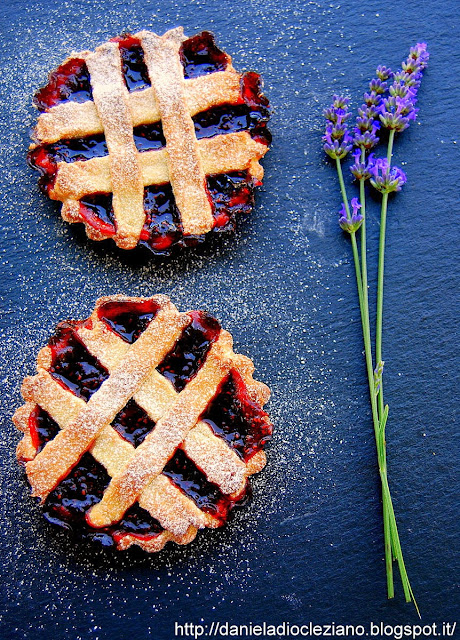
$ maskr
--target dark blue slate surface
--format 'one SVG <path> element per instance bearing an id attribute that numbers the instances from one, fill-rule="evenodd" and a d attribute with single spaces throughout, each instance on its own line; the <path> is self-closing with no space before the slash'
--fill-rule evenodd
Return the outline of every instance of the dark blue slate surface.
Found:
<path id="1" fill-rule="evenodd" d="M 299 623 L 417 623 L 413 607 L 404 604 L 400 588 L 394 602 L 386 602 L 379 492 L 350 249 L 335 222 L 340 200 L 333 170 L 323 161 L 320 145 L 322 110 L 334 92 L 348 92 L 357 106 L 377 63 L 397 66 L 415 41 L 426 40 L 433 55 L 419 95 L 420 118 L 398 141 L 394 161 L 402 162 L 410 180 L 389 211 L 385 320 L 386 400 L 391 404 L 388 431 L 390 478 L 405 558 L 425 624 L 454 620 L 458 612 L 458 460 L 456 326 L 459 307 L 455 294 L 458 272 L 459 147 L 458 136 L 459 19 L 455 0 L 420 3 L 264 1 L 109 2 L 105 0 L 66 2 L 8 0 L 2 4 L 1 163 L 2 188 L 1 249 L 1 378 L 4 389 L 1 412 L 3 638 L 122 640 L 128 636 L 172 640 L 175 621 Z M 266 470 L 254 482 L 254 501 L 223 530 L 204 533 L 188 548 L 172 548 L 153 558 L 130 552 L 120 557 L 94 553 L 60 538 L 43 523 L 13 457 L 18 437 L 9 418 L 20 402 L 19 387 L 23 376 L 33 373 L 36 353 L 61 317 L 86 317 L 98 296 L 117 292 L 136 294 L 168 293 L 180 308 L 207 308 L 233 333 L 238 350 L 254 358 L 258 376 L 274 389 L 269 407 L 277 429 Z M 262 73 L 273 108 L 274 147 L 265 160 L 266 178 L 254 214 L 232 240 L 161 263 L 120 254 L 109 245 L 95 245 L 60 220 L 57 207 L 38 194 L 35 175 L 24 164 L 29 129 L 36 118 L 29 101 L 46 76 L 71 50 L 90 48 L 125 29 L 151 28 L 159 33 L 181 23 L 190 35 L 203 28 L 212 29 L 239 69 L 255 69 Z M 370 211 L 370 244 L 375 245 L 378 234 L 378 206 Z M 375 253 L 370 259 L 372 283 L 375 279 Z"/>

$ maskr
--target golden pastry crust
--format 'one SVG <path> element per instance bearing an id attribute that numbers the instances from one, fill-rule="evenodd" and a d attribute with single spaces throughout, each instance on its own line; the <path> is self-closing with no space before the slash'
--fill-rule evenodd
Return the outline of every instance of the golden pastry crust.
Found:
<path id="1" fill-rule="evenodd" d="M 78 324 L 75 331 L 78 341 L 110 374 L 87 401 L 76 395 L 54 376 L 52 348 L 42 348 L 37 359 L 37 374 L 24 380 L 22 392 L 26 404 L 16 411 L 12 421 L 25 434 L 17 449 L 18 459 L 26 462 L 26 471 L 33 495 L 45 500 L 88 451 L 111 478 L 101 500 L 86 513 L 87 524 L 95 528 L 109 527 L 119 522 L 130 507 L 136 502 L 161 524 L 163 531 L 153 539 L 135 535 L 123 535 L 117 542 L 120 549 L 136 544 L 148 551 L 158 551 L 169 539 L 183 545 L 192 540 L 200 528 L 221 526 L 222 522 L 212 513 L 204 511 L 163 473 L 165 466 L 179 448 L 220 492 L 234 501 L 244 494 L 248 477 L 262 469 L 266 461 L 265 452 L 259 450 L 245 460 L 201 418 L 230 372 L 237 372 L 251 401 L 262 407 L 269 398 L 268 386 L 253 379 L 254 366 L 249 358 L 234 353 L 231 334 L 221 329 L 197 372 L 179 393 L 157 368 L 178 342 L 183 332 L 192 322 L 191 313 L 180 313 L 166 296 L 155 296 L 146 300 L 158 306 L 157 313 L 131 345 L 108 326 L 101 317 L 101 310 L 112 304 L 133 306 L 147 299 L 113 296 L 99 299 L 89 320 Z M 156 425 L 136 448 L 111 426 L 115 417 L 132 399 Z M 40 449 L 32 437 L 29 422 L 39 406 L 59 427 L 59 432 Z M 261 420 L 270 432 L 268 417 L 263 412 Z"/>

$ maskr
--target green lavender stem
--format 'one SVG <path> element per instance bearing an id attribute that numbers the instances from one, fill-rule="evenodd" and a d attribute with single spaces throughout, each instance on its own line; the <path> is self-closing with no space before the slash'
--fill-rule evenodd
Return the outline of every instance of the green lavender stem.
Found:
<path id="1" fill-rule="evenodd" d="M 382 339 L 383 317 L 383 296 L 384 274 L 384 262 L 386 234 L 386 223 L 388 199 L 388 193 L 384 193 L 382 199 L 380 228 L 379 245 L 378 272 L 377 297 L 376 330 L 376 345 L 375 350 L 377 363 L 382 362 Z M 389 165 L 391 165 L 392 154 L 395 132 L 395 130 L 391 130 L 389 136 L 387 159 Z M 381 418 L 384 410 L 383 387 L 383 381 L 382 379 L 378 396 L 379 417 Z"/>
<path id="2" fill-rule="evenodd" d="M 382 496 L 384 515 L 385 552 L 388 578 L 388 568 L 392 555 L 397 561 L 405 596 L 406 602 L 413 602 L 419 615 L 419 611 L 409 580 L 403 557 L 391 495 L 388 482 L 387 469 L 385 428 L 389 407 L 384 405 L 383 390 L 383 373 L 382 373 L 379 390 L 377 394 L 378 412 L 380 428 L 376 433 L 376 438 L 379 462 L 379 469 L 382 485 Z M 388 193 L 384 193 L 382 199 L 379 245 L 377 294 L 376 329 L 375 355 L 377 364 L 382 361 L 383 301 L 385 247 L 386 233 L 386 223 L 388 200 Z M 389 166 L 391 162 L 395 131 L 391 130 L 389 136 L 387 159 Z M 393 597 L 388 587 L 388 598 Z"/>
<path id="3" fill-rule="evenodd" d="M 374 368 L 372 358 L 369 311 L 367 267 L 366 215 L 365 186 L 365 179 L 360 179 L 359 183 L 360 195 L 361 213 L 363 220 L 360 230 L 361 250 L 361 263 L 363 298 L 363 313 L 366 319 L 366 323 L 363 323 L 363 331 L 370 398 L 371 402 L 376 443 L 378 447 L 378 435 L 380 432 L 380 422 L 382 418 L 382 412 L 379 416 L 373 374 Z M 382 493 L 382 506 L 384 530 L 384 541 L 385 559 L 387 582 L 387 594 L 389 599 L 394 598 L 393 557 L 391 539 L 391 532 L 388 511 L 387 501 L 384 493 Z M 366 154 L 363 148 L 361 155 L 361 161 L 364 165 L 366 161 Z M 378 453 L 379 465 L 381 456 Z"/>
<path id="4" fill-rule="evenodd" d="M 355 269 L 358 291 L 359 301 L 361 312 L 361 318 L 362 316 L 362 304 L 363 292 L 361 270 L 360 266 L 358 248 L 357 249 L 356 233 L 354 232 L 350 234 L 351 238 Z M 348 219 L 351 219 L 351 217 L 342 171 L 340 159 L 336 158 L 336 162 L 337 172 L 342 196 Z"/>
<path id="5" fill-rule="evenodd" d="M 371 338 L 370 335 L 370 327 L 368 297 L 367 282 L 367 263 L 366 259 L 360 264 L 356 238 L 356 233 L 352 233 L 351 236 L 359 298 L 365 351 L 366 363 L 373 421 L 375 433 L 378 433 L 379 427 L 379 421 L 376 397 L 374 389 Z M 347 196 L 342 173 L 341 162 L 337 158 L 337 170 L 341 192 L 347 215 L 350 219 L 350 214 Z M 363 223 L 365 225 L 365 215 Z"/>

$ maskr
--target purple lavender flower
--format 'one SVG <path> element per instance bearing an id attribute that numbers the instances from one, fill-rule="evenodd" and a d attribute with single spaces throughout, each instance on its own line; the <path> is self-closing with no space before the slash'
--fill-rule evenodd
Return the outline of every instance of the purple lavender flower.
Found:
<path id="1" fill-rule="evenodd" d="M 380 127 L 379 116 L 381 104 L 381 96 L 374 91 L 364 94 L 365 103 L 358 110 L 358 115 L 354 129 L 353 143 L 357 147 L 367 151 L 377 145 L 378 141 L 377 133 Z"/>
<path id="2" fill-rule="evenodd" d="M 391 70 L 384 67 L 378 67 L 376 72 L 377 78 L 372 79 L 369 84 L 370 93 L 364 93 L 364 103 L 358 111 L 358 115 L 354 131 L 353 142 L 355 146 L 362 150 L 368 151 L 377 145 L 378 141 L 378 131 L 381 126 L 379 119 L 382 106 L 383 99 L 387 91 L 387 81 L 392 75 Z"/>
<path id="3" fill-rule="evenodd" d="M 359 212 L 361 205 L 356 197 L 351 200 L 352 213 L 350 218 L 348 217 L 344 203 L 342 203 L 342 208 L 339 213 L 340 213 L 339 224 L 341 228 L 345 231 L 349 233 L 354 233 L 358 230 L 361 225 L 363 221 L 363 216 Z"/>
<path id="4" fill-rule="evenodd" d="M 333 102 L 330 108 L 324 110 L 324 115 L 327 121 L 325 135 L 323 136 L 324 150 L 332 159 L 344 159 L 352 147 L 352 139 L 349 133 L 348 128 L 347 121 L 351 115 L 348 110 L 349 99 L 345 97 L 334 95 Z"/>
<path id="5" fill-rule="evenodd" d="M 370 181 L 373 187 L 382 193 L 399 192 L 407 180 L 406 174 L 398 167 L 389 165 L 387 159 L 376 159 L 370 170 L 372 175 L 371 176 Z"/>
<path id="6" fill-rule="evenodd" d="M 370 178 L 372 174 L 372 169 L 374 165 L 375 161 L 375 157 L 372 152 L 368 157 L 367 162 L 362 162 L 361 159 L 362 152 L 358 147 L 353 153 L 354 160 L 354 164 L 350 168 L 351 172 L 357 180 L 366 180 Z"/>
<path id="7" fill-rule="evenodd" d="M 411 48 L 410 53 L 406 61 L 402 65 L 402 70 L 398 71 L 393 77 L 393 82 L 389 89 L 389 96 L 383 100 L 380 110 L 380 119 L 384 127 L 400 132 L 406 129 L 409 125 L 411 121 L 415 120 L 419 109 L 415 108 L 417 92 L 421 82 L 422 74 L 428 63 L 429 57 L 426 43 L 417 43 L 416 47 Z"/>

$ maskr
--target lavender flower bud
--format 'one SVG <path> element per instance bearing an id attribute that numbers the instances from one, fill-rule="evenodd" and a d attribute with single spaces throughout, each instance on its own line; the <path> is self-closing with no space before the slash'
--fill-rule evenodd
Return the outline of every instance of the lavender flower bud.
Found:
<path id="1" fill-rule="evenodd" d="M 352 213 L 351 217 L 348 217 L 346 211 L 344 203 L 342 203 L 342 208 L 340 212 L 339 224 L 341 228 L 345 231 L 349 233 L 354 233 L 358 230 L 361 225 L 363 221 L 363 216 L 358 212 L 361 206 L 357 198 L 353 198 L 351 201 Z"/>
<path id="2" fill-rule="evenodd" d="M 369 84 L 370 90 L 374 93 L 379 95 L 384 94 L 387 88 L 387 83 L 382 81 L 379 77 L 378 79 L 372 79 Z"/>
<path id="3" fill-rule="evenodd" d="M 355 128 L 355 134 L 353 138 L 354 145 L 361 149 L 368 151 L 374 147 L 378 144 L 378 138 L 376 134 L 379 127 L 373 124 L 371 131 L 365 131 L 361 133 Z"/>
<path id="4" fill-rule="evenodd" d="M 383 101 L 382 110 L 380 115 L 380 119 L 384 127 L 400 132 L 406 129 L 409 125 L 411 120 L 415 120 L 418 111 L 414 106 L 415 100 L 411 100 L 411 98 L 402 98 L 398 96 L 391 96 Z"/>
<path id="5" fill-rule="evenodd" d="M 379 79 L 384 82 L 385 81 L 389 80 L 393 75 L 393 73 L 390 68 L 388 68 L 384 66 L 379 66 L 376 71 L 376 74 Z"/>
<path id="6" fill-rule="evenodd" d="M 331 106 L 323 112 L 327 121 L 325 135 L 323 136 L 324 150 L 332 159 L 344 159 L 352 148 L 352 139 L 349 133 L 348 128 L 347 121 L 351 115 L 348 111 L 349 98 L 335 95 Z"/>
<path id="7" fill-rule="evenodd" d="M 398 167 L 389 165 L 387 159 L 376 159 L 373 165 L 370 169 L 371 175 L 370 181 L 373 187 L 382 193 L 399 192 L 407 180 L 406 174 L 400 169 Z"/>
<path id="8" fill-rule="evenodd" d="M 356 149 L 353 153 L 354 160 L 354 164 L 350 168 L 351 172 L 357 180 L 366 180 L 370 178 L 372 174 L 372 169 L 374 165 L 375 159 L 373 152 L 368 156 L 367 163 L 361 161 L 361 149 Z"/>

